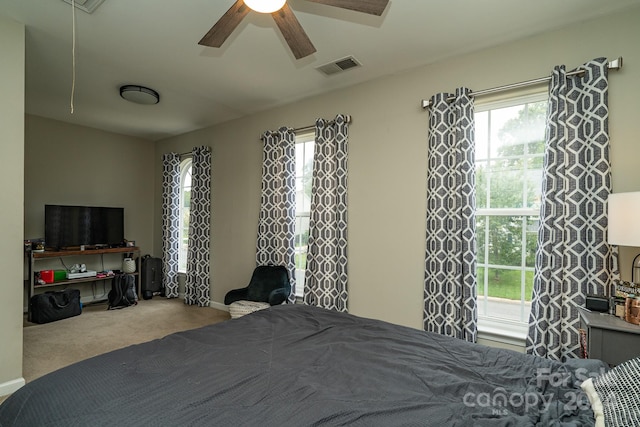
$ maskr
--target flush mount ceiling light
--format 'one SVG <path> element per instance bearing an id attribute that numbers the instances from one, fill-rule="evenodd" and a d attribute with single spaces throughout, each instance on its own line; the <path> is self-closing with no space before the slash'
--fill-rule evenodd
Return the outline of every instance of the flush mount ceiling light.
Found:
<path id="1" fill-rule="evenodd" d="M 145 87 L 137 85 L 125 85 L 120 87 L 120 96 L 126 100 L 136 103 L 140 104 L 151 105 L 159 103 L 159 94 L 152 89 Z"/>
<path id="2" fill-rule="evenodd" d="M 245 5 L 257 12 L 262 13 L 272 13 L 277 11 L 281 9 L 285 4 L 286 0 L 244 0 Z"/>

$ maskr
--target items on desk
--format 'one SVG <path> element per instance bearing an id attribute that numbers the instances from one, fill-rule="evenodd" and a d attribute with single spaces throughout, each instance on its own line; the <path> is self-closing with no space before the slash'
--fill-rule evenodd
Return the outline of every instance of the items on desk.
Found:
<path id="1" fill-rule="evenodd" d="M 630 294 L 625 300 L 625 318 L 624 320 L 628 322 L 636 325 L 640 325 L 640 297 L 636 297 Z"/>

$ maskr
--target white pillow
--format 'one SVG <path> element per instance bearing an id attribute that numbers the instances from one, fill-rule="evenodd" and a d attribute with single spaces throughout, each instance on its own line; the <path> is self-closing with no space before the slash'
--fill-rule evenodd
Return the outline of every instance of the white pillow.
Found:
<path id="1" fill-rule="evenodd" d="M 618 427 L 640 426 L 640 358 L 635 358 L 621 364 L 602 375 L 593 379 L 589 378 L 582 383 L 581 387 L 588 397 L 595 417 L 597 427 L 611 426 Z"/>
<path id="2" fill-rule="evenodd" d="M 591 405 L 595 418 L 595 427 L 605 427 L 604 419 L 603 406 L 601 401 L 593 385 L 593 378 L 589 378 L 581 383 L 581 387 L 587 396 Z"/>

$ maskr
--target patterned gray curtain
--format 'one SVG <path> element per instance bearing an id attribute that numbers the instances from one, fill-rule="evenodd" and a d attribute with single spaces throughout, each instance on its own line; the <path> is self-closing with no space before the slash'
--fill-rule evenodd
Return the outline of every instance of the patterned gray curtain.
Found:
<path id="1" fill-rule="evenodd" d="M 168 153 L 163 155 L 163 189 L 162 222 L 163 239 L 162 243 L 163 251 L 163 283 L 165 287 L 165 293 L 167 298 L 174 298 L 178 297 L 179 286 L 178 281 L 178 264 L 180 219 L 179 215 L 180 209 L 179 203 L 180 199 L 180 156 L 176 153 Z"/>
<path id="2" fill-rule="evenodd" d="M 305 279 L 304 303 L 341 312 L 347 312 L 347 190 L 348 130 L 349 116 L 339 114 L 333 122 L 320 119 L 316 121 L 315 149 L 313 162 L 312 187 L 310 214 L 310 231 Z"/>
<path id="3" fill-rule="evenodd" d="M 606 59 L 600 58 L 584 64 L 585 76 L 568 76 L 563 65 L 554 69 L 551 82 L 543 176 L 542 202 L 535 267 L 534 287 L 527 345 L 527 353 L 563 361 L 567 358 L 579 357 L 579 324 L 577 307 L 584 305 L 586 294 L 603 294 L 611 286 L 613 261 L 611 248 L 606 241 L 607 219 L 607 198 L 611 190 L 608 125 L 608 69 Z"/>
<path id="4" fill-rule="evenodd" d="M 258 266 L 265 265 L 282 265 L 286 267 L 289 273 L 292 292 L 289 298 L 290 302 L 295 302 L 294 228 L 295 224 L 295 133 L 291 128 L 282 127 L 276 132 L 265 132 L 262 138 L 263 146 L 262 186 L 260 215 L 256 248 L 256 262 Z"/>
<path id="5" fill-rule="evenodd" d="M 424 330 L 475 342 L 477 337 L 476 229 L 475 211 L 476 207 L 475 181 L 474 103 L 467 88 L 458 88 L 453 103 L 446 100 L 452 95 L 443 93 L 433 96 L 429 122 L 428 180 L 427 184 L 426 245 L 424 296 Z"/>
<path id="6" fill-rule="evenodd" d="M 202 306 L 209 306 L 210 300 L 210 233 L 211 199 L 211 151 L 209 147 L 202 146 L 192 149 L 192 182 L 189 224 L 189 234 L 187 258 L 187 274 L 185 286 L 185 304 Z"/>

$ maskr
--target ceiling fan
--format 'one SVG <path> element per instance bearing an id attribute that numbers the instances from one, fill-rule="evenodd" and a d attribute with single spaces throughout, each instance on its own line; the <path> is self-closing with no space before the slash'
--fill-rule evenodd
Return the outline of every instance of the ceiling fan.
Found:
<path id="1" fill-rule="evenodd" d="M 295 57 L 297 59 L 313 54 L 316 50 L 294 14 L 287 4 L 285 0 L 237 0 L 199 42 L 200 45 L 212 47 L 220 47 L 240 23 L 243 18 L 252 10 L 262 13 L 270 13 L 277 25 Z M 374 15 L 381 16 L 390 0 L 307 0 L 317 3 Z"/>

